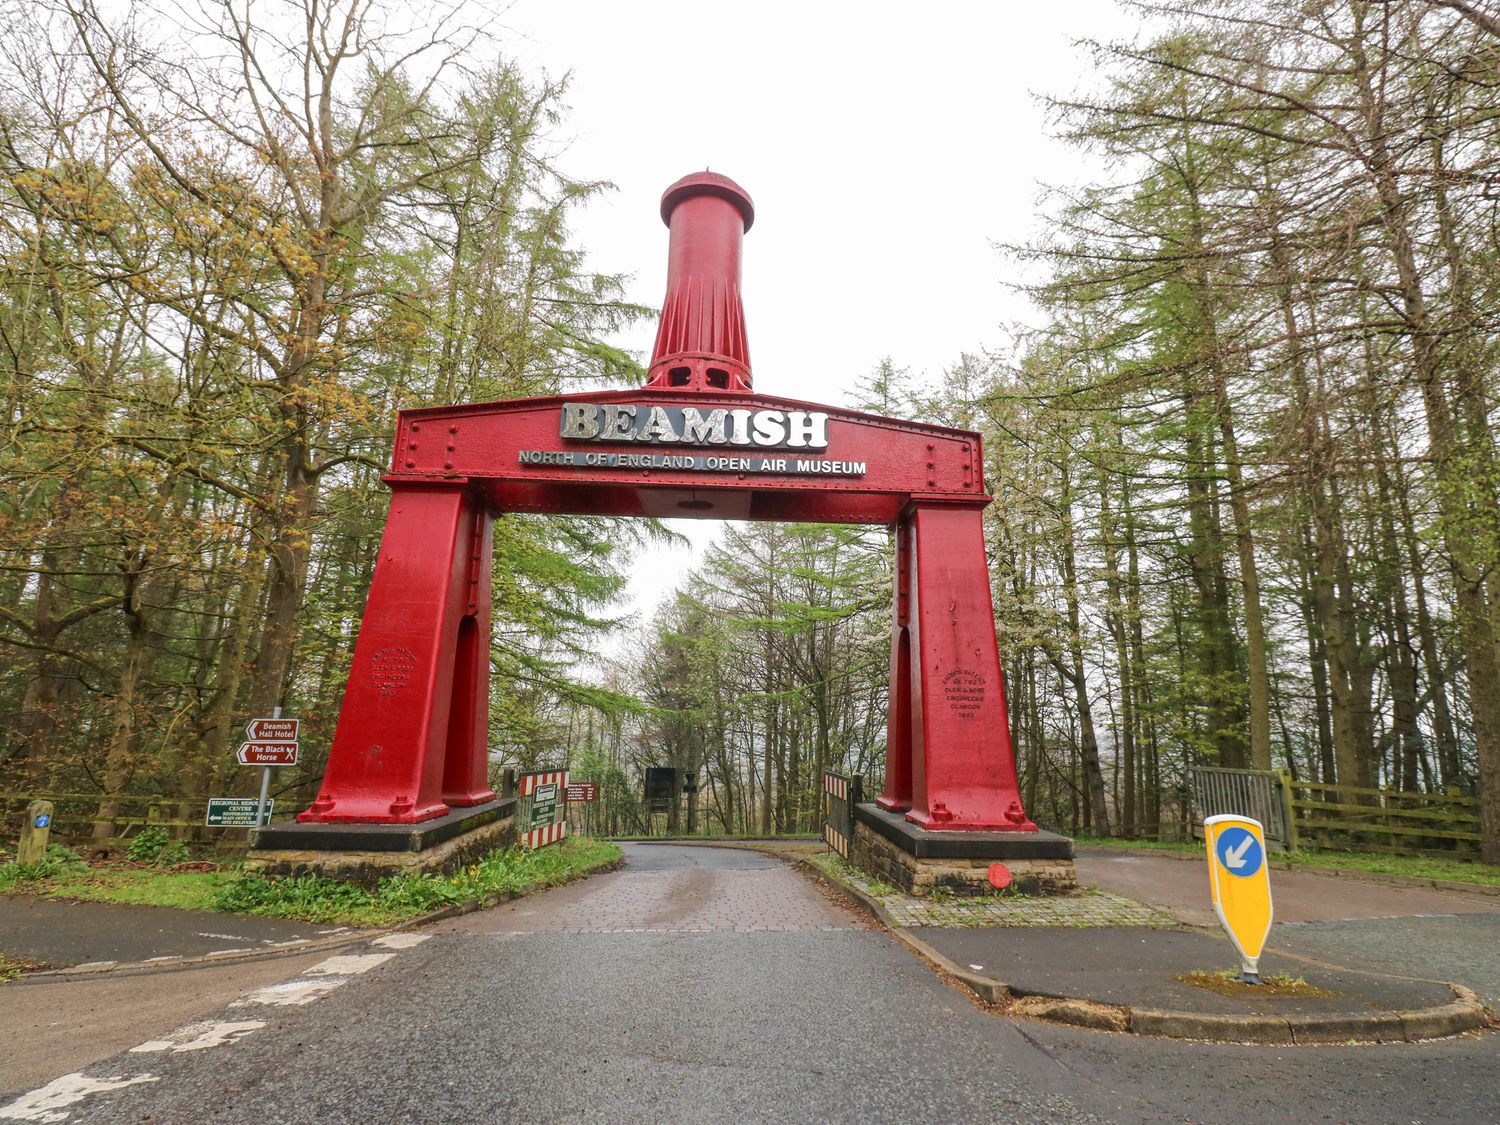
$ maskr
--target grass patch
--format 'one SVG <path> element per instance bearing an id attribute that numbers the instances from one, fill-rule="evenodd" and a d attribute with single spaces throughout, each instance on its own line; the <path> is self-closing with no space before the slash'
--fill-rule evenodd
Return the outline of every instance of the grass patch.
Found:
<path id="1" fill-rule="evenodd" d="M 1303 978 L 1281 974 L 1262 977 L 1259 985 L 1239 981 L 1236 971 L 1227 970 L 1218 972 L 1196 971 L 1178 975 L 1175 979 L 1192 986 L 1209 990 L 1221 995 L 1239 998 L 1279 997 L 1284 998 L 1334 998 L 1338 993 L 1307 983 Z"/>
<path id="2" fill-rule="evenodd" d="M 1303 850 L 1292 854 L 1272 853 L 1272 864 L 1289 864 L 1294 867 L 1316 870 L 1348 871 L 1379 874 L 1387 874 L 1500 886 L 1500 867 L 1475 861 L 1340 851 L 1322 852 Z M 1082 845 L 1095 845 L 1171 852 L 1203 858 L 1206 852 L 1202 844 L 1120 839 L 1103 839 L 1080 836 L 1076 842 Z"/>
<path id="3" fill-rule="evenodd" d="M 13 863 L 0 866 L 0 892 L 36 894 L 48 898 L 242 913 L 362 927 L 395 925 L 456 902 L 520 894 L 555 885 L 617 861 L 622 853 L 612 842 L 570 837 L 558 845 L 534 851 L 516 848 L 496 853 L 452 876 L 421 874 L 392 876 L 369 888 L 324 877 L 267 878 L 233 869 L 202 870 L 207 864 L 184 864 L 177 869 L 134 862 L 88 865 L 66 849 L 26 869 Z"/>
<path id="4" fill-rule="evenodd" d="M 1337 870 L 1345 870 L 1500 886 L 1500 866 L 1474 862 L 1424 857 L 1342 852 L 1298 852 L 1285 857 L 1293 866 Z"/>
<path id="5" fill-rule="evenodd" d="M 536 850 L 514 848 L 497 852 L 451 876 L 423 874 L 389 876 L 371 888 L 319 876 L 272 879 L 244 873 L 221 889 L 214 908 L 225 911 L 365 927 L 394 925 L 455 903 L 517 895 L 560 884 L 619 860 L 621 853 L 615 843 L 571 836 L 558 845 Z"/>

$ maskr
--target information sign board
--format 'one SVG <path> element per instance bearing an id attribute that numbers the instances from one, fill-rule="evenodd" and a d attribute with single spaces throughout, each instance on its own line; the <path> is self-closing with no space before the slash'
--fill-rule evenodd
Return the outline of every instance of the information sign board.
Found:
<path id="1" fill-rule="evenodd" d="M 267 799 L 264 803 L 264 812 L 257 823 L 257 807 L 260 803 L 256 797 L 217 797 L 209 799 L 206 823 L 207 827 L 233 828 L 263 826 L 270 823 L 275 799 Z"/>
<path id="2" fill-rule="evenodd" d="M 252 742 L 297 742 L 299 737 L 300 720 L 293 718 L 275 718 L 256 718 L 249 721 L 245 726 L 246 739 Z"/>
<path id="3" fill-rule="evenodd" d="M 532 792 L 530 828 L 534 829 L 553 823 L 556 818 L 558 800 L 560 788 L 556 783 L 539 784 Z"/>
<path id="4" fill-rule="evenodd" d="M 592 802 L 598 800 L 598 784 L 593 782 L 568 783 L 564 791 L 564 800 L 570 803 L 585 802 Z"/>
<path id="5" fill-rule="evenodd" d="M 1213 903 L 1216 914 L 1241 957 L 1243 978 L 1258 983 L 1258 961 L 1271 927 L 1273 915 L 1263 824 L 1253 818 L 1229 814 L 1208 817 L 1204 822 L 1205 837 Z"/>
<path id="6" fill-rule="evenodd" d="M 279 766 L 297 765 L 299 754 L 299 744 L 295 742 L 245 742 L 240 745 L 237 754 L 237 761 L 243 765 Z"/>
<path id="7" fill-rule="evenodd" d="M 520 843 L 526 847 L 537 848 L 558 842 L 566 836 L 567 827 L 565 809 L 561 799 L 568 785 L 568 772 L 564 770 L 525 772 L 517 777 L 517 795 L 520 799 L 517 812 L 517 823 Z"/>

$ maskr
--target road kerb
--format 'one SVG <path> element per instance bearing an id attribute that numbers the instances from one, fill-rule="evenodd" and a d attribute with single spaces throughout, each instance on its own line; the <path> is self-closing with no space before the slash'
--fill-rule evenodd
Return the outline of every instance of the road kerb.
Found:
<path id="1" fill-rule="evenodd" d="M 993 1005 L 1007 1000 L 1006 1013 L 1095 1030 L 1105 1030 L 1153 1037 L 1272 1044 L 1410 1041 L 1450 1037 L 1486 1026 L 1491 1015 L 1473 991 L 1459 984 L 1443 982 L 1454 994 L 1453 1002 L 1410 1012 L 1296 1017 L 1199 1013 L 1142 1008 L 1026 990 L 972 972 L 895 924 L 880 902 L 805 858 L 797 862 L 819 880 L 833 887 L 876 918 L 897 939 L 940 970 Z"/>
<path id="2" fill-rule="evenodd" d="M 189 969 L 208 965 L 219 966 L 336 949 L 375 939 L 393 931 L 386 929 L 366 929 L 317 941 L 282 944 L 223 955 L 207 954 L 189 957 L 166 957 L 134 962 L 109 961 L 24 973 L 11 983 L 50 982 L 73 978 L 88 978 Z"/>
<path id="3" fill-rule="evenodd" d="M 86 978 L 188 969 L 208 964 L 217 966 L 327 950 L 372 940 L 391 933 L 419 928 L 435 922 L 504 904 L 524 896 L 515 892 L 497 892 L 444 907 L 393 926 L 360 930 L 356 934 L 338 935 L 321 940 L 273 946 L 224 955 L 209 954 L 192 957 L 168 957 L 136 962 L 110 961 L 24 973 L 14 982 L 39 981 L 55 981 L 66 978 Z M 576 872 L 566 882 L 615 870 L 625 863 L 623 857 Z"/>

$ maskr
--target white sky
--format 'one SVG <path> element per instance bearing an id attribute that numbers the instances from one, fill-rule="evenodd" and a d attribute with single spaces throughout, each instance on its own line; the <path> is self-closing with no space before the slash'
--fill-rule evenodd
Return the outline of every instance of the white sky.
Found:
<path id="1" fill-rule="evenodd" d="M 1090 78 L 1091 58 L 1071 40 L 1128 38 L 1135 22 L 1111 0 L 1076 0 L 1024 5 L 1013 0 L 927 4 L 781 2 L 741 5 L 682 0 L 517 0 L 505 14 L 507 52 L 533 72 L 572 73 L 560 166 L 574 176 L 611 179 L 619 188 L 580 214 L 574 227 L 596 270 L 632 274 L 629 298 L 656 307 L 664 294 L 667 233 L 658 216 L 659 195 L 675 179 L 706 166 L 733 178 L 753 196 L 757 219 L 745 242 L 743 288 L 755 388 L 761 392 L 835 404 L 886 355 L 917 372 L 940 372 L 960 355 L 1003 344 L 1005 325 L 1033 319 L 1026 301 L 1004 289 L 1008 265 L 992 244 L 1024 241 L 1036 231 L 1039 184 L 1074 182 L 1090 174 L 1082 156 L 1045 137 L 1044 112 L 1033 94 L 1071 92 Z M 653 551 L 637 562 L 629 595 L 643 622 L 699 557 L 720 524 L 672 520 L 694 546 Z M 642 324 L 617 342 L 648 359 L 655 322 Z"/>

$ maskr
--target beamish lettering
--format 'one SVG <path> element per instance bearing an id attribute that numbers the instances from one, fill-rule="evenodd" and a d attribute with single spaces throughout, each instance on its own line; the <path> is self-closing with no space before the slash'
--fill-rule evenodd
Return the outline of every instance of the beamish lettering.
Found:
<path id="1" fill-rule="evenodd" d="M 821 450 L 828 446 L 828 413 L 820 412 L 712 408 L 704 412 L 694 407 L 672 407 L 569 402 L 561 407 L 560 435 L 564 440 L 594 442 L 641 442 L 646 443 Z"/>

